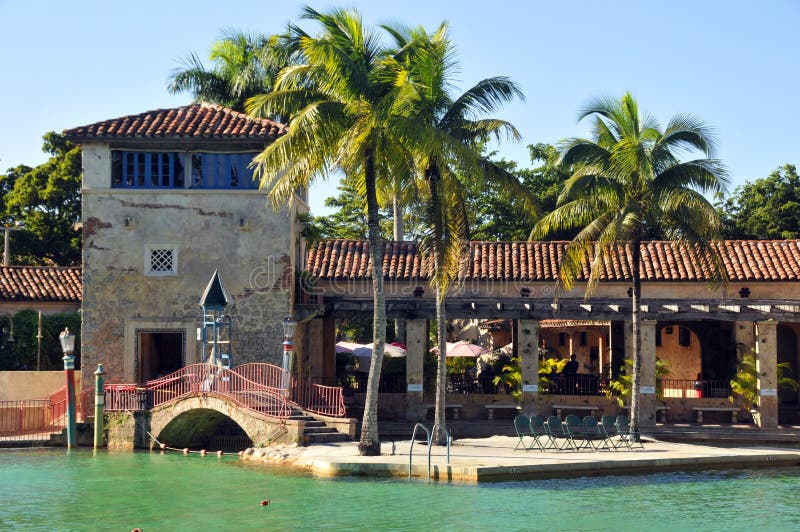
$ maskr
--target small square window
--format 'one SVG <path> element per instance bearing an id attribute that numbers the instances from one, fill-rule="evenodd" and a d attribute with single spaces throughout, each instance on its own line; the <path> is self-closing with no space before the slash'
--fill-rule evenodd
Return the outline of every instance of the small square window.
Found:
<path id="1" fill-rule="evenodd" d="M 178 250 L 177 245 L 149 245 L 145 247 L 145 275 L 152 276 L 173 276 L 178 274 Z"/>

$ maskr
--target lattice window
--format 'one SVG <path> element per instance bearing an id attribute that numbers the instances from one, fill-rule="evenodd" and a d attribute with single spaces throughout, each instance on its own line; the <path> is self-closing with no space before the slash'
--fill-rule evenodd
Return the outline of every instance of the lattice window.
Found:
<path id="1" fill-rule="evenodd" d="M 145 250 L 145 274 L 151 276 L 166 276 L 177 275 L 178 271 L 178 250 L 176 245 L 148 245 Z"/>

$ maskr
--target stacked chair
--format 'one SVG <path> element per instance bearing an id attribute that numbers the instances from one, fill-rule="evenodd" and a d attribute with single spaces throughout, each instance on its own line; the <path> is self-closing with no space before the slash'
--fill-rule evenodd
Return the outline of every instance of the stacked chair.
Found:
<path id="1" fill-rule="evenodd" d="M 540 415 L 529 416 L 520 413 L 513 420 L 518 439 L 514 450 L 521 449 L 527 451 L 535 448 L 543 452 L 551 449 L 557 451 L 566 450 L 579 451 L 584 448 L 594 450 L 645 449 L 637 433 L 632 432 L 626 416 L 602 416 L 600 423 L 592 416 L 586 416 L 582 419 L 575 415 L 568 415 L 563 422 L 556 416 L 550 416 L 545 420 Z"/>

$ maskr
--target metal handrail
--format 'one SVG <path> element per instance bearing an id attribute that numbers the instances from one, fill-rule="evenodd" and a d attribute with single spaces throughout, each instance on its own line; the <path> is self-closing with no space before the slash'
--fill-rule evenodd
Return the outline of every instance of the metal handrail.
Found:
<path id="1" fill-rule="evenodd" d="M 429 439 L 428 446 L 428 457 L 429 471 L 430 469 L 431 456 L 432 444 L 432 435 L 436 434 L 436 428 L 440 426 L 439 422 L 434 424 L 431 430 L 431 435 Z M 446 426 L 439 427 L 444 431 L 447 436 L 447 466 L 450 466 L 450 452 L 451 436 Z M 430 470 L 429 473 L 430 476 Z"/>
<path id="2" fill-rule="evenodd" d="M 415 439 L 417 428 L 422 428 L 426 433 L 427 437 L 427 441 L 430 449 L 431 433 L 424 424 L 420 423 L 415 424 L 412 434 L 411 443 L 409 453 L 409 457 L 408 478 L 411 479 L 412 477 L 412 465 L 413 447 Z M 428 481 L 430 481 L 430 451 L 428 457 Z"/>

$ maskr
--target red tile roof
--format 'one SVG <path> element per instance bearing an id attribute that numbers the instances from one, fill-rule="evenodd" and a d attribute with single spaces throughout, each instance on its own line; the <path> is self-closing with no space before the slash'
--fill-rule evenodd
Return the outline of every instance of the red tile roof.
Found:
<path id="1" fill-rule="evenodd" d="M 148 139 L 152 140 L 169 139 L 207 139 L 272 140 L 285 133 L 287 129 L 284 125 L 268 119 L 255 118 L 215 104 L 197 103 L 186 106 L 170 109 L 159 109 L 103 121 L 88 125 L 65 130 L 64 135 L 70 140 L 79 142 L 89 140 Z"/>
<path id="2" fill-rule="evenodd" d="M 463 280 L 556 281 L 560 261 L 569 242 L 470 242 L 468 253 L 463 256 L 458 277 Z M 720 241 L 713 244 L 720 255 L 729 279 L 733 281 L 800 281 L 800 240 L 782 241 Z M 708 261 L 674 242 L 650 241 L 641 244 L 641 269 L 643 281 L 706 281 L 710 279 Z M 369 247 L 367 241 L 331 240 L 318 243 L 310 250 L 306 267 L 309 272 L 323 279 L 357 279 L 371 277 Z M 430 270 L 430 261 L 421 256 L 414 242 L 386 242 L 383 252 L 383 270 L 385 278 L 403 280 L 426 279 Z M 627 245 L 614 249 L 605 264 L 600 280 L 619 281 L 630 281 L 631 247 Z M 584 262 L 583 274 L 577 280 L 587 280 L 589 273 L 589 261 L 594 257 L 593 252 Z"/>
<path id="3" fill-rule="evenodd" d="M 82 299 L 82 278 L 81 267 L 38 267 L 16 266 L 0 266 L 0 302 L 5 301 L 73 302 L 80 303 Z"/>

